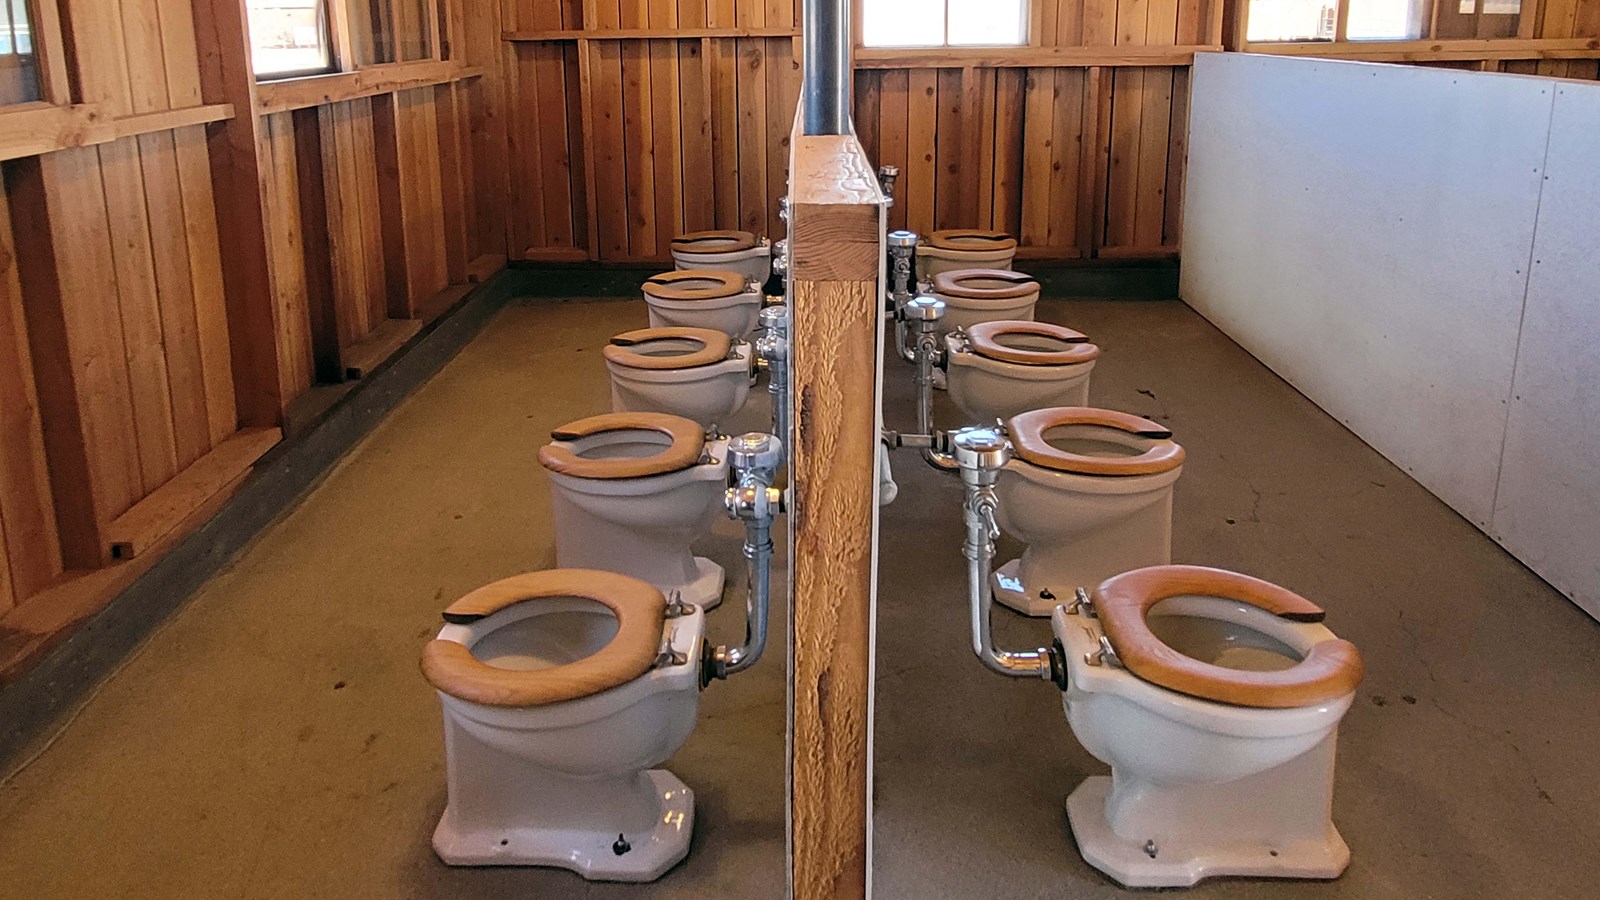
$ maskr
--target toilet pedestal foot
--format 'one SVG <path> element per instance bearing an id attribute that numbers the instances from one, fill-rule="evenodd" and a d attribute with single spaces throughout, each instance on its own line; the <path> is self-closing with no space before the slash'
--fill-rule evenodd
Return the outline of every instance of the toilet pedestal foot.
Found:
<path id="1" fill-rule="evenodd" d="M 676 590 L 682 602 L 695 605 L 707 611 L 717 608 L 721 603 L 726 581 L 725 570 L 720 564 L 703 557 L 694 557 L 694 563 L 697 573 L 693 580 L 683 585 L 656 585 L 665 593 L 669 595 Z"/>
<path id="2" fill-rule="evenodd" d="M 1127 888 L 1190 887 L 1205 878 L 1223 876 L 1311 879 L 1336 879 L 1349 863 L 1349 848 L 1330 821 L 1321 839 L 1279 842 L 1245 841 L 1230 843 L 1220 841 L 1155 842 L 1124 838 L 1115 833 L 1106 817 L 1106 802 L 1112 784 L 1109 776 L 1088 777 L 1066 800 L 1066 816 L 1083 859 Z"/>
<path id="3" fill-rule="evenodd" d="M 1021 580 L 1020 558 L 1008 562 L 996 569 L 991 577 L 991 583 L 996 601 L 1021 614 L 1034 617 L 1049 617 L 1057 606 L 1071 601 L 1071 592 L 1051 598 L 1041 598 L 1037 589 L 1030 592 Z"/>
<path id="4" fill-rule="evenodd" d="M 687 856 L 693 827 L 694 792 L 669 771 L 658 769 L 642 773 L 661 808 L 652 830 L 625 834 L 597 826 L 568 828 L 509 827 L 475 827 L 461 823 L 448 805 L 432 839 L 436 854 L 449 866 L 538 866 L 566 868 L 591 881 L 648 882 L 656 880 Z"/>

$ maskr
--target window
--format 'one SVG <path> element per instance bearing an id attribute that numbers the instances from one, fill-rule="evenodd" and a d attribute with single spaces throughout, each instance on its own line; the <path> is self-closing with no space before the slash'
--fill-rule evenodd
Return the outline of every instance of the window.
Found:
<path id="1" fill-rule="evenodd" d="M 262 79 L 324 73 L 371 65 L 435 59 L 433 27 L 436 19 L 435 0 L 246 0 L 255 74 Z M 347 29 L 351 59 L 341 59 L 334 51 L 334 22 Z M 329 3 L 343 4 L 336 10 L 330 10 Z M 2 4 L 22 0 L 0 0 Z M 344 15 L 329 16 L 334 11 Z"/>
<path id="2" fill-rule="evenodd" d="M 29 10 L 26 0 L 0 0 L 0 105 L 27 103 L 43 99 L 38 70 L 38 57 L 33 42 Z"/>
<path id="3" fill-rule="evenodd" d="M 1421 38 L 1423 31 L 1423 16 L 1427 5 L 1425 0 L 1346 0 L 1350 5 L 1346 36 L 1350 40 L 1403 40 Z"/>
<path id="4" fill-rule="evenodd" d="M 288 75 L 326 72 L 332 69 L 334 62 L 330 47 L 327 11 L 324 0 L 246 0 L 254 71 L 258 77 L 282 77 Z"/>
<path id="5" fill-rule="evenodd" d="M 1028 40 L 1027 0 L 860 0 L 863 4 L 863 45 L 873 47 L 1006 46 L 1024 45 Z"/>
<path id="6" fill-rule="evenodd" d="M 1249 0 L 1246 39 L 1250 42 L 1302 42 L 1342 40 L 1355 41 L 1408 40 L 1422 38 L 1433 0 Z M 1517 4 L 1521 0 L 1437 0 L 1441 10 L 1453 3 Z M 1340 2 L 1349 4 L 1343 35 L 1339 33 Z"/>

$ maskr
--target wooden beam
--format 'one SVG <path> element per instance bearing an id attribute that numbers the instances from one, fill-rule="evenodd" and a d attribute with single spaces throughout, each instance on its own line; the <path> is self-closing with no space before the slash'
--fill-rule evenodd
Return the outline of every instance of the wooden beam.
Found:
<path id="1" fill-rule="evenodd" d="M 1416 41 L 1360 41 L 1293 43 L 1247 43 L 1241 49 L 1245 52 L 1264 54 L 1382 62 L 1395 62 L 1512 59 L 1581 59 L 1600 58 L 1600 38 L 1556 38 L 1532 40 L 1517 38 L 1495 39 L 1424 40 Z"/>
<path id="2" fill-rule="evenodd" d="M 855 51 L 854 69 L 1047 67 L 1165 67 L 1190 65 L 1196 52 L 1221 51 L 1218 45 L 1161 46 L 1054 46 L 968 49 L 964 48 L 860 48 Z"/>
<path id="3" fill-rule="evenodd" d="M 280 425 L 288 399 L 282 395 L 277 356 L 277 321 L 265 223 L 265 204 L 259 154 L 259 119 L 253 115 L 238 115 L 207 130 L 213 192 L 216 198 L 218 236 L 223 253 L 223 277 L 238 423 L 247 427 Z M 200 62 L 202 97 L 209 103 L 229 103 L 238 111 L 254 109 L 256 100 L 251 48 L 242 0 L 193 0 L 197 47 L 201 47 Z"/>
<path id="4" fill-rule="evenodd" d="M 783 37 L 795 37 L 801 33 L 796 27 L 746 27 L 742 28 L 654 28 L 527 30 L 504 32 L 503 39 L 509 42 L 551 42 L 585 40 L 613 40 Z"/>
<path id="5" fill-rule="evenodd" d="M 117 560 L 132 559 L 165 542 L 195 511 L 209 507 L 213 498 L 237 483 L 256 461 L 281 440 L 282 432 L 278 427 L 246 428 L 224 441 L 108 524 L 105 533 L 110 558 Z"/>
<path id="6" fill-rule="evenodd" d="M 358 380 L 369 375 L 421 330 L 423 323 L 421 319 L 395 319 L 391 318 L 378 325 L 362 340 L 344 349 L 341 354 L 341 361 L 347 379 Z"/>
<path id="7" fill-rule="evenodd" d="M 881 359 L 880 283 L 883 255 L 884 209 L 873 167 L 854 136 L 795 136 L 792 141 L 790 194 L 791 312 L 791 434 L 782 436 L 790 449 L 790 558 L 792 562 L 791 730 L 789 742 L 790 880 L 793 900 L 853 900 L 866 897 L 870 859 L 871 625 L 874 605 L 878 443 L 881 424 L 876 401 Z"/>
<path id="8" fill-rule="evenodd" d="M 482 68 L 464 66 L 452 61 L 426 60 L 366 67 L 354 71 L 304 77 L 261 83 L 256 90 L 256 113 L 263 115 L 390 93 L 413 88 L 445 84 L 481 76 Z"/>
<path id="9" fill-rule="evenodd" d="M 73 148 L 107 143 L 121 138 L 226 120 L 234 116 L 232 104 L 214 104 L 117 117 L 105 116 L 97 105 L 89 104 L 53 105 L 45 103 L 29 103 L 0 109 L 0 161 L 38 155 Z"/>

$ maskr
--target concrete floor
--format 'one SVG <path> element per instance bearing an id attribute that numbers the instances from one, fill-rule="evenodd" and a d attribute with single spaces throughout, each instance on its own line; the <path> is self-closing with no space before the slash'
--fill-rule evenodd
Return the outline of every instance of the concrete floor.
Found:
<path id="1" fill-rule="evenodd" d="M 652 886 L 590 885 L 562 871 L 447 869 L 427 844 L 445 799 L 437 702 L 416 670 L 417 655 L 449 600 L 486 581 L 553 562 L 546 487 L 533 455 L 553 425 L 606 408 L 608 387 L 597 349 L 610 334 L 645 323 L 640 303 L 510 305 L 455 362 L 402 406 L 316 490 L 146 643 L 37 760 L 0 788 L 0 897 L 781 897 L 783 880 L 783 628 L 776 628 L 769 663 L 704 693 L 699 728 L 669 766 L 698 791 L 695 845 L 686 863 Z M 1600 745 L 1600 627 L 1181 304 L 1045 302 L 1040 316 L 1088 331 L 1106 349 L 1094 379 L 1094 401 L 1168 422 L 1190 456 L 1177 492 L 1175 559 L 1237 568 L 1293 587 L 1327 607 L 1330 627 L 1363 649 L 1369 677 L 1342 731 L 1336 818 L 1355 854 L 1349 873 L 1330 885 L 1217 881 L 1192 895 L 1354 897 L 1593 896 L 1600 876 L 1594 748 Z M 1008 681 L 981 668 L 967 649 L 959 550 L 959 485 L 907 456 L 896 458 L 901 497 L 884 512 L 879 664 L 875 883 L 878 897 L 1113 897 L 1122 893 L 1079 859 L 1061 813 L 1061 800 L 1084 776 L 1105 770 L 1071 740 L 1053 686 Z M 909 423 L 909 373 L 892 362 L 886 395 L 890 425 Z M 742 590 L 736 587 L 710 621 L 714 641 L 740 637 Z M 1001 613 L 1000 638 L 1025 647 L 1047 638 L 1047 624 Z M 738 526 L 724 522 L 702 550 L 738 572 Z"/>

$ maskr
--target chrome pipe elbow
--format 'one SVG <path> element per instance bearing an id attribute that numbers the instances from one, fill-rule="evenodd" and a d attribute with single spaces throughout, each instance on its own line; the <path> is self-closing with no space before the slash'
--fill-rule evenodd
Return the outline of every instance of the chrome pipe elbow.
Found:
<path id="1" fill-rule="evenodd" d="M 1050 649 L 1011 651 L 996 648 L 993 641 L 991 622 L 992 606 L 991 571 L 995 540 L 1000 532 L 994 516 L 1000 506 L 995 488 L 1000 470 L 1010 458 L 1009 445 L 1001 433 L 993 428 L 966 428 L 951 434 L 950 438 L 965 490 L 963 510 L 965 533 L 962 551 L 968 562 L 968 593 L 972 648 L 975 655 L 992 671 L 1014 677 L 1030 677 L 1054 680 L 1058 666 Z"/>

